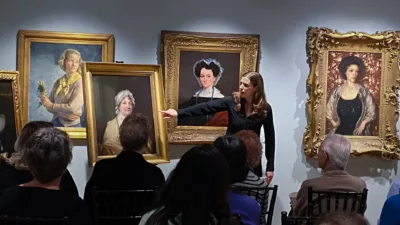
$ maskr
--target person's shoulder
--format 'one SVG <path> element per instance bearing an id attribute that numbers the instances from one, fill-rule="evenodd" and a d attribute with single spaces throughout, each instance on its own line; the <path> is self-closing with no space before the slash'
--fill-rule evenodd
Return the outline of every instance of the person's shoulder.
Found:
<path id="1" fill-rule="evenodd" d="M 12 186 L 8 188 L 6 188 L 3 192 L 2 190 L 1 196 L 4 197 L 8 197 L 12 196 L 19 195 L 19 194 L 22 190 L 20 186 L 19 185 L 15 185 L 13 186 Z"/>

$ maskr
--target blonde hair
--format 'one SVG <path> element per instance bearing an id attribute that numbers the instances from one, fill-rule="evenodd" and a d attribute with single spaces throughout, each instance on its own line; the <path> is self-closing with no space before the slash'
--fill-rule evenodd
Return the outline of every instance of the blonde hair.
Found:
<path id="1" fill-rule="evenodd" d="M 268 106 L 264 89 L 264 84 L 263 79 L 260 73 L 256 72 L 252 71 L 254 72 L 249 72 L 245 73 L 242 77 L 248 78 L 252 84 L 256 89 L 254 93 L 253 99 L 252 102 L 253 110 L 252 115 L 254 115 L 258 118 L 260 119 L 264 119 L 265 118 L 267 114 Z M 240 96 L 240 92 L 234 92 L 233 95 L 235 103 L 235 110 L 240 112 L 242 105 L 244 102 Z"/>
<path id="2" fill-rule="evenodd" d="M 61 54 L 60 59 L 58 62 L 59 67 L 64 71 L 65 71 L 65 60 L 67 60 L 69 55 L 75 54 L 79 56 L 80 57 L 79 64 L 80 62 L 81 64 L 82 60 L 80 52 L 74 49 L 67 49 Z M 81 68 L 79 65 L 78 69 L 78 73 L 82 74 Z"/>

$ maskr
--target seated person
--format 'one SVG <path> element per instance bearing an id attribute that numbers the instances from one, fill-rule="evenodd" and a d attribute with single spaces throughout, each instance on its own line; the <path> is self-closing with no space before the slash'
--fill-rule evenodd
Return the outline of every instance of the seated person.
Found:
<path id="1" fill-rule="evenodd" d="M 351 151 L 351 144 L 344 136 L 337 134 L 327 134 L 318 151 L 318 166 L 323 170 L 322 176 L 316 178 L 305 180 L 302 184 L 297 196 L 296 205 L 293 211 L 294 216 L 307 216 L 308 187 L 313 187 L 313 189 L 321 191 L 333 191 L 338 190 L 347 191 L 362 192 L 366 185 L 365 181 L 357 177 L 351 175 L 346 172 L 345 169 L 349 159 Z"/>
<path id="2" fill-rule="evenodd" d="M 247 163 L 247 154 L 246 147 L 243 141 L 237 137 L 231 136 L 224 136 L 216 139 L 213 144 L 224 156 L 228 163 L 230 172 L 230 183 L 233 184 L 244 181 L 249 171 L 249 167 Z M 228 192 L 228 200 L 232 214 L 241 214 L 241 224 L 248 225 L 258 225 L 260 221 L 260 207 L 256 200 L 248 196 L 241 193 L 235 188 L 231 188 Z"/>
<path id="3" fill-rule="evenodd" d="M 139 113 L 133 113 L 126 116 L 119 129 L 119 137 L 123 150 L 114 158 L 100 160 L 95 165 L 92 175 L 85 188 L 84 199 L 90 208 L 94 209 L 93 202 L 93 187 L 105 190 L 122 190 L 145 189 L 155 189 L 160 187 L 164 184 L 165 180 L 164 176 L 160 168 L 146 161 L 143 155 L 147 150 L 147 147 L 150 139 L 151 127 L 147 118 L 143 115 Z"/>
<path id="4" fill-rule="evenodd" d="M 92 224 L 87 206 L 83 200 L 77 196 L 66 192 L 60 191 L 60 182 L 61 178 L 72 158 L 70 140 L 66 132 L 56 128 L 42 128 L 31 135 L 25 144 L 25 148 L 24 159 L 28 167 L 34 178 L 32 181 L 16 186 L 11 187 L 4 191 L 0 201 L 0 214 L 3 215 L 24 217 L 61 219 L 65 217 L 69 217 L 69 224 L 78 225 L 76 224 L 88 225 Z"/>
<path id="5" fill-rule="evenodd" d="M 152 210 L 145 214 L 138 225 L 158 225 L 165 224 L 210 225 L 217 224 L 224 225 L 229 224 L 231 215 L 228 202 L 226 198 L 229 187 L 229 168 L 223 155 L 212 145 L 208 144 L 193 147 L 182 156 L 176 167 L 170 174 L 165 184 L 159 193 L 155 204 Z"/>
<path id="6" fill-rule="evenodd" d="M 240 187 L 249 188 L 264 188 L 268 186 L 267 182 L 259 177 L 254 173 L 253 169 L 261 165 L 262 145 L 258 136 L 254 131 L 250 130 L 241 130 L 233 135 L 239 137 L 243 141 L 246 146 L 247 153 L 248 159 L 248 164 L 250 169 L 246 177 L 243 181 L 233 184 L 233 188 L 234 187 L 242 188 Z M 249 192 L 245 190 L 241 193 L 246 194 L 250 194 L 250 198 L 251 197 L 257 200 L 259 204 L 264 206 L 263 211 L 261 214 L 262 220 L 262 224 L 266 224 L 266 217 L 268 209 L 268 192 L 264 190 L 256 190 Z M 263 202 L 261 198 L 257 199 L 256 196 L 261 196 L 266 194 L 266 197 Z"/>
<path id="7" fill-rule="evenodd" d="M 345 212 L 331 212 L 325 214 L 318 219 L 315 223 L 315 225 L 369 225 L 369 223 L 367 219 L 362 215 L 357 213 Z"/>
<path id="8" fill-rule="evenodd" d="M 396 225 L 400 224 L 400 213 L 399 215 L 400 209 L 400 194 L 396 194 L 398 195 L 394 195 L 386 200 L 382 209 L 380 217 L 379 222 L 378 224 L 383 225 Z"/>
<path id="9" fill-rule="evenodd" d="M 42 128 L 53 127 L 53 124 L 49 122 L 39 121 L 33 121 L 26 124 L 23 128 L 21 134 L 16 141 L 14 146 L 15 152 L 9 157 L 5 154 L 0 156 L 0 192 L 12 186 L 17 185 L 31 181 L 33 177 L 24 161 L 25 145 L 26 141 L 31 137 L 33 133 Z M 62 176 L 60 186 L 60 190 L 65 191 L 78 196 L 78 190 L 74 181 L 69 171 L 67 169 Z"/>

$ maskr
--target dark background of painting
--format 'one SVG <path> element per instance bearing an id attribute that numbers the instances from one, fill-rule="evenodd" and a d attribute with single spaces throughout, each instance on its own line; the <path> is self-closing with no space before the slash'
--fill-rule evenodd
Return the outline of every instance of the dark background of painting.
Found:
<path id="1" fill-rule="evenodd" d="M 372 123 L 372 136 L 378 136 L 379 132 L 379 116 L 380 96 L 381 74 L 382 53 L 353 52 L 333 51 L 329 51 L 328 56 L 328 62 L 327 85 L 327 97 L 326 102 L 328 102 L 330 95 L 335 88 L 343 84 L 345 82 L 341 77 L 338 67 L 340 63 L 342 58 L 350 55 L 354 55 L 362 59 L 366 67 L 364 79 L 363 79 L 362 83 L 364 87 L 368 88 L 375 104 L 376 110 L 376 119 Z M 327 118 L 326 121 L 326 134 L 333 128 L 331 124 Z"/>
<path id="2" fill-rule="evenodd" d="M 1 143 L 3 147 L 3 152 L 8 152 L 10 153 L 14 151 L 14 144 L 17 138 L 15 123 L 15 116 L 13 99 L 12 90 L 12 85 L 11 81 L 0 81 L 0 113 L 5 115 L 6 122 L 4 130 L 0 135 Z"/>
<path id="3" fill-rule="evenodd" d="M 147 117 L 153 129 L 153 137 L 155 137 L 154 124 L 153 112 L 151 94 L 150 77 L 148 76 L 137 77 L 120 75 L 106 76 L 102 75 L 97 77 L 94 73 L 93 76 L 94 109 L 96 116 L 97 138 L 97 142 L 101 144 L 107 122 L 115 118 L 115 96 L 122 90 L 126 89 L 130 91 L 135 99 L 135 107 L 132 111 L 141 113 Z M 153 151 L 152 153 L 156 153 L 155 142 L 154 140 Z"/>
<path id="4" fill-rule="evenodd" d="M 197 61 L 202 59 L 213 58 L 220 62 L 221 65 L 224 69 L 224 71 L 221 78 L 215 87 L 220 90 L 223 95 L 227 96 L 231 95 L 233 91 L 238 91 L 239 86 L 240 68 L 240 53 L 233 53 L 211 52 L 189 51 L 180 51 L 179 79 L 179 87 L 178 104 L 188 101 L 192 97 L 196 91 L 200 90 L 200 87 L 193 72 L 193 66 Z"/>
<path id="5" fill-rule="evenodd" d="M 30 46 L 30 64 L 29 87 L 28 121 L 37 120 L 51 121 L 53 115 L 47 111 L 44 107 L 38 107 L 39 99 L 37 95 L 37 84 L 39 80 L 43 81 L 47 87 L 47 95 L 49 95 L 54 84 L 54 82 L 66 73 L 59 67 L 58 62 L 62 53 L 69 48 L 77 50 L 81 53 L 82 61 L 102 62 L 102 45 L 76 44 L 50 43 L 32 42 Z M 82 127 L 86 127 L 86 117 L 83 105 L 83 113 L 81 117 L 81 123 Z"/>

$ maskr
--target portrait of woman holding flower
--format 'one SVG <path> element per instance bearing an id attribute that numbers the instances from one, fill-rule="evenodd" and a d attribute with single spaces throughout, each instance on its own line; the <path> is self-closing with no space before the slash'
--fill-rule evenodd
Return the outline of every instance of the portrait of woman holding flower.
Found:
<path id="1" fill-rule="evenodd" d="M 48 97 L 45 95 L 45 91 L 40 94 L 40 101 L 49 113 L 53 114 L 51 121 L 56 127 L 81 127 L 81 123 L 80 118 L 82 114 L 82 108 L 84 103 L 83 94 L 83 90 L 81 70 L 81 63 L 82 61 L 80 52 L 74 49 L 66 49 L 62 54 L 58 63 L 60 67 L 66 73 L 54 83 L 52 88 Z"/>

